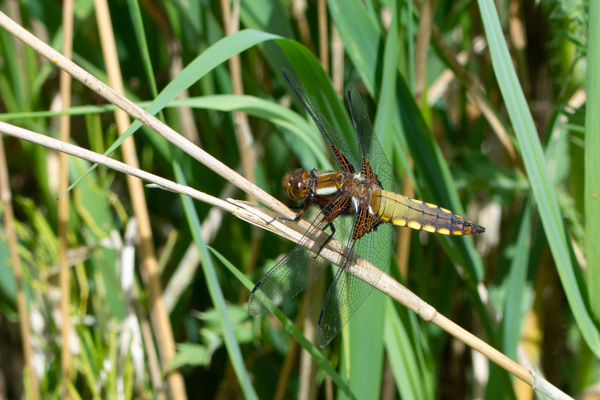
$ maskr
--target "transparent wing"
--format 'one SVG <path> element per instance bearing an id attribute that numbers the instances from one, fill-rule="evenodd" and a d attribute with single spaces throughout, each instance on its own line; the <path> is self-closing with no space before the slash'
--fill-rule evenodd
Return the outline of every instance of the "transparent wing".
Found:
<path id="1" fill-rule="evenodd" d="M 395 230 L 391 224 L 381 224 L 376 230 L 356 241 L 353 247 L 347 249 L 348 254 L 344 258 L 344 264 L 340 267 L 328 292 L 323 305 L 319 319 L 317 334 L 320 346 L 324 347 L 334 338 L 338 335 L 341 330 L 348 322 L 354 313 L 372 292 L 374 286 L 379 280 L 383 271 L 387 270 L 395 241 Z M 376 266 L 379 270 L 370 272 L 367 277 L 368 283 L 347 272 L 347 267 L 356 260 L 357 255 L 361 256 Z"/>
<path id="2" fill-rule="evenodd" d="M 248 309 L 251 316 L 256 316 L 271 312 L 285 301 L 294 297 L 314 281 L 322 272 L 328 262 L 322 257 L 317 255 L 316 251 L 325 244 L 330 235 L 320 229 L 327 225 L 323 218 L 323 213 L 321 212 L 298 244 L 266 274 L 260 279 L 251 292 L 248 303 Z M 315 242 L 310 248 L 304 247 L 311 242 Z"/>
<path id="3" fill-rule="evenodd" d="M 353 173 L 358 170 L 359 166 L 346 142 L 343 138 L 331 124 L 323 115 L 317 106 L 309 96 L 304 88 L 293 76 L 290 72 L 283 68 L 282 70 L 284 77 L 299 99 L 308 113 L 314 121 L 328 146 L 335 158 L 338 165 L 342 171 Z"/>
<path id="4" fill-rule="evenodd" d="M 340 214 L 351 200 L 347 193 L 341 192 L 330 201 L 317 216 L 298 244 L 257 283 L 251 293 L 248 304 L 249 313 L 254 316 L 260 315 L 269 312 L 278 307 L 285 301 L 295 296 L 313 282 L 321 273 L 328 263 L 325 259 L 318 255 L 333 233 L 324 232 L 331 221 L 338 219 Z"/>
<path id="5" fill-rule="evenodd" d="M 369 175 L 368 169 L 371 168 L 384 189 L 396 193 L 398 192 L 396 182 L 394 178 L 393 170 L 374 131 L 373 127 L 365 106 L 357 89 L 351 86 L 347 92 L 348 101 L 355 130 L 359 145 L 361 161 L 361 174 Z"/>

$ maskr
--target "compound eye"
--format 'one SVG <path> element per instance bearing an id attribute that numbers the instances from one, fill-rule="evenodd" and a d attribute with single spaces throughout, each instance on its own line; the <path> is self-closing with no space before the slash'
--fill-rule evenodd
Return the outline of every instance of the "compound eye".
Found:
<path id="1" fill-rule="evenodd" d="M 310 176 L 308 172 L 302 169 L 298 169 L 292 173 L 286 174 L 282 182 L 283 188 L 286 195 L 287 196 L 292 199 L 298 201 L 304 200 L 307 194 L 310 178 Z"/>
<path id="2" fill-rule="evenodd" d="M 305 179 L 299 178 L 301 177 L 296 177 L 293 181 L 290 190 L 291 197 L 295 199 L 303 199 L 306 195 L 307 190 L 307 186 L 304 180 Z"/>

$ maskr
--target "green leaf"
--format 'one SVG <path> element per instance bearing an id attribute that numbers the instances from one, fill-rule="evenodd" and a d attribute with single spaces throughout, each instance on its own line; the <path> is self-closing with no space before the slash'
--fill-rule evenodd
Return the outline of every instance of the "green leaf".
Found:
<path id="1" fill-rule="evenodd" d="M 521 152 L 534 197 L 537 203 L 547 239 L 568 301 L 576 321 L 587 344 L 597 357 L 600 357 L 600 335 L 588 311 L 586 288 L 579 285 L 579 267 L 574 264 L 571 257 L 572 251 L 566 232 L 554 187 L 550 178 L 542 149 L 532 116 L 517 77 L 494 4 L 491 0 L 478 0 L 480 10 L 490 51 L 493 67 L 508 113 L 521 148 Z"/>
<path id="2" fill-rule="evenodd" d="M 204 367 L 210 365 L 211 355 L 207 347 L 208 346 L 191 343 L 183 343 L 177 345 L 177 353 L 169 363 L 167 366 L 167 370 L 172 371 L 187 365 L 194 366 L 202 366 Z"/>
<path id="3" fill-rule="evenodd" d="M 585 252 L 586 254 L 589 301 L 596 325 L 600 319 L 600 245 L 600 223 L 600 168 L 600 113 L 596 111 L 600 108 L 600 78 L 598 74 L 600 67 L 600 4 L 596 1 L 591 1 L 589 5 L 590 9 L 589 22 L 587 70 L 587 108 L 585 124 L 585 189 L 584 193 L 585 217 Z M 596 356 L 598 356 L 598 348 L 596 348 Z"/>
<path id="4" fill-rule="evenodd" d="M 186 90 L 213 69 L 229 59 L 234 55 L 241 53 L 249 48 L 265 41 L 274 39 L 279 37 L 267 33 L 249 30 L 244 30 L 223 38 L 197 57 L 172 81 L 163 89 L 159 95 L 146 110 L 149 114 L 153 115 L 165 108 L 167 104 Z M 123 141 L 138 130 L 142 125 L 140 121 L 135 121 L 104 154 L 109 155 L 117 149 Z M 95 166 L 74 182 L 67 190 L 68 191 L 78 184 L 83 179 L 97 166 Z"/>
<path id="5" fill-rule="evenodd" d="M 238 342 L 236 338 L 232 322 L 228 313 L 225 298 L 212 261 L 203 238 L 200 220 L 191 198 L 187 196 L 181 195 L 180 197 L 194 241 L 198 249 L 200 256 L 203 273 L 207 285 L 208 291 L 215 308 L 223 333 L 223 339 L 231 364 L 236 375 L 241 389 L 245 397 L 251 399 L 258 399 L 244 362 Z M 185 185 L 186 181 L 178 164 L 174 161 L 175 174 L 178 182 Z"/>

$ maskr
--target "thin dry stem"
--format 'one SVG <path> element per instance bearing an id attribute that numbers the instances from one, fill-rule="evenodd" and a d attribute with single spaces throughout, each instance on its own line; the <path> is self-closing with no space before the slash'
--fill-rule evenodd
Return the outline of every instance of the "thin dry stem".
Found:
<path id="1" fill-rule="evenodd" d="M 66 399 L 71 398 L 67 388 L 72 381 L 70 342 L 69 336 L 71 331 L 70 318 L 70 272 L 68 260 L 68 226 L 70 197 L 67 193 L 58 200 L 58 225 L 59 255 L 59 265 L 60 271 L 59 276 L 61 299 L 60 305 L 62 318 L 61 331 L 62 342 L 61 353 L 61 370 L 64 378 L 62 392 Z M 66 0 L 63 4 L 62 24 L 64 33 L 63 40 L 63 51 L 66 58 L 70 59 L 72 55 L 73 29 L 73 9 L 74 5 L 72 0 Z M 61 70 L 60 79 L 60 87 L 61 105 L 63 109 L 69 108 L 71 101 L 71 76 L 67 73 Z M 59 159 L 59 192 L 63 192 L 69 187 L 68 160 L 68 155 L 60 152 Z M 64 142 L 70 142 L 70 116 L 64 113 L 60 118 L 60 140 Z"/>
<path id="2" fill-rule="evenodd" d="M 317 323 L 326 288 L 324 279 L 316 279 L 306 290 L 303 300 L 301 312 L 298 316 L 299 321 L 301 317 L 302 329 L 303 336 L 312 343 L 315 343 L 317 339 Z M 317 397 L 317 387 L 313 383 L 319 368 L 308 351 L 302 347 L 299 359 L 299 381 L 298 400 L 309 400 Z"/>
<path id="3" fill-rule="evenodd" d="M 17 288 L 16 298 L 20 324 L 20 330 L 26 371 L 31 384 L 31 391 L 35 398 L 39 398 L 39 392 L 38 381 L 33 367 L 32 360 L 33 352 L 31 342 L 31 332 L 29 320 L 29 315 L 26 296 L 24 290 L 21 262 L 18 252 L 18 239 L 14 224 L 14 217 L 12 205 L 12 197 L 8 177 L 8 171 L 5 152 L 2 138 L 0 136 L 0 197 L 3 205 L 4 213 L 4 220 L 12 266 Z"/>
<path id="4" fill-rule="evenodd" d="M 136 308 L 136 312 L 140 325 L 143 342 L 145 349 L 144 353 L 146 357 L 150 380 L 153 387 L 161 387 L 164 380 L 157 352 L 156 346 L 152 345 L 154 340 L 151 327 L 146 314 L 142 308 L 139 299 L 139 295 L 137 290 L 133 290 L 135 295 L 134 304 Z M 167 400 L 167 393 L 161 390 L 157 392 L 156 396 L 158 400 Z"/>
<path id="5" fill-rule="evenodd" d="M 306 11 L 307 5 L 306 0 L 292 0 L 292 12 L 293 18 L 297 21 L 299 33 L 302 43 L 312 52 L 314 52 L 314 47 L 312 44 L 310 30 L 306 16 Z"/>
<path id="6" fill-rule="evenodd" d="M 138 221 L 138 231 L 140 238 L 140 250 L 142 270 L 142 274 L 145 278 L 150 298 L 151 314 L 157 343 L 161 357 L 162 367 L 166 368 L 167 364 L 175 355 L 175 343 L 169 316 L 166 310 L 162 296 L 162 287 L 158 270 L 149 215 L 142 182 L 131 175 L 127 175 L 127 182 L 132 203 L 132 208 Z M 123 94 L 124 90 L 108 6 L 105 0 L 95 0 L 95 7 L 104 58 L 111 87 L 118 93 Z M 169 387 L 173 399 L 187 399 L 182 375 L 177 371 L 172 371 L 168 376 Z M 133 137 L 129 137 L 121 145 L 122 152 L 125 163 L 135 168 L 139 167 Z M 121 110 L 115 110 L 115 119 L 120 136 L 126 131 L 130 124 L 128 114 Z"/>
<path id="7" fill-rule="evenodd" d="M 43 135 L 0 121 L 0 133 L 4 133 L 45 147 L 63 152 L 91 162 L 108 167 L 117 171 L 137 177 L 145 181 L 150 182 L 176 193 L 184 194 L 198 200 L 214 206 L 219 207 L 229 212 L 234 212 L 238 209 L 229 202 L 219 199 L 199 191 L 188 186 L 182 185 L 139 169 L 130 166 L 124 163 L 86 149 Z"/>
<path id="8" fill-rule="evenodd" d="M 344 89 L 343 84 L 344 56 L 344 48 L 343 43 L 335 26 L 332 21 L 331 30 L 332 69 L 331 74 L 334 88 L 341 99 L 343 96 L 342 94 Z"/>
<path id="9" fill-rule="evenodd" d="M 469 75 L 457 58 L 455 54 L 445 41 L 438 27 L 434 26 L 432 31 L 434 39 L 450 64 L 451 69 L 453 70 L 457 77 L 465 87 L 469 96 L 481 111 L 513 162 L 516 165 L 522 166 L 522 161 L 517 155 L 506 128 L 488 104 L 485 99 L 482 86 L 475 77 Z"/>
<path id="10" fill-rule="evenodd" d="M 404 281 L 406 281 L 408 271 L 410 248 L 412 233 L 407 228 L 399 231 L 397 242 L 396 257 L 400 274 Z M 402 193 L 409 198 L 413 198 L 414 192 L 413 183 L 406 172 L 402 190 Z M 408 161 L 412 166 L 412 157 Z"/>
<path id="11" fill-rule="evenodd" d="M 101 96 L 126 112 L 131 116 L 158 133 L 177 147 L 227 180 L 246 192 L 253 194 L 258 200 L 271 208 L 288 217 L 294 217 L 294 213 L 282 203 L 260 188 L 189 141 L 132 102 L 127 99 L 92 75 L 38 39 L 26 30 L 17 24 L 4 14 L 0 12 L 0 26 L 7 30 L 36 51 Z"/>
<path id="12" fill-rule="evenodd" d="M 0 143 L 0 164 L 0 196 L 5 207 L 5 227 L 8 237 L 8 244 L 17 287 L 16 299 L 18 312 L 20 320 L 20 330 L 24 354 L 25 368 L 23 372 L 24 376 L 25 393 L 35 398 L 39 398 L 39 383 L 32 362 L 33 354 L 29 315 L 27 304 L 27 299 L 23 289 L 23 278 L 19 255 L 18 254 L 18 239 L 14 227 L 14 216 L 12 206 L 12 198 L 10 189 L 9 178 L 3 143 Z M 6 8 L 10 15 L 14 15 L 17 20 L 21 21 L 20 6 L 16 1 L 5 1 Z M 13 37 L 15 53 L 14 55 L 19 61 L 19 65 L 25 65 L 24 47 Z M 16 73 L 20 76 L 19 81 L 23 82 L 27 81 L 25 69 L 21 69 Z M 3 140 L 0 136 L 0 142 Z"/>
<path id="13" fill-rule="evenodd" d="M 242 163 L 242 170 L 245 177 L 252 182 L 255 182 L 254 172 L 256 165 L 256 156 L 254 148 L 254 140 L 249 126 L 247 113 L 237 111 L 233 113 L 234 124 L 239 152 Z M 239 27 L 239 1 L 234 2 L 234 12 L 232 15 L 229 0 L 222 0 L 221 5 L 225 29 L 227 36 L 231 35 L 238 31 Z M 239 95 L 244 95 L 242 79 L 240 57 L 238 53 L 229 59 L 230 72 L 234 94 Z M 255 201 L 253 197 L 249 197 L 248 201 Z"/>
<path id="14" fill-rule="evenodd" d="M 243 175 L 254 184 L 255 178 L 254 172 L 256 168 L 257 156 L 253 135 L 250 128 L 247 114 L 236 110 L 233 114 L 235 132 L 241 160 Z M 239 30 L 239 11 L 240 5 L 238 0 L 234 2 L 233 14 L 231 11 L 229 0 L 222 0 L 221 3 L 226 34 L 231 35 Z M 229 62 L 234 94 L 241 96 L 244 92 L 241 68 L 240 55 L 236 54 L 230 58 Z M 259 256 L 260 244 L 262 237 L 262 232 L 256 229 L 251 229 L 251 254 L 244 268 L 245 273 L 250 274 L 254 271 L 256 262 Z M 249 294 L 244 288 L 239 293 L 240 302 L 246 300 Z M 255 202 L 254 196 L 248 195 L 248 201 Z"/>
<path id="15" fill-rule="evenodd" d="M 187 139 L 199 146 L 201 146 L 201 142 L 192 108 L 181 106 L 176 109 L 178 116 L 178 121 L 181 132 Z M 169 75 L 171 79 L 175 79 L 180 74 L 183 69 L 182 48 L 181 44 L 175 36 L 169 31 L 167 34 L 167 45 L 171 61 L 169 69 Z M 179 94 L 178 99 L 184 100 L 189 98 L 189 91 L 185 90 Z"/>
<path id="16" fill-rule="evenodd" d="M 416 101 L 418 105 L 425 87 L 425 74 L 427 70 L 426 66 L 428 55 L 431 36 L 431 32 L 433 24 L 433 20 L 434 0 L 425 0 L 421 9 L 421 13 L 417 37 L 415 60 L 415 83 Z"/>
<path id="17" fill-rule="evenodd" d="M 329 72 L 329 61 L 328 34 L 327 13 L 326 0 L 318 0 L 318 16 L 319 38 L 319 58 L 323 68 L 325 71 Z"/>
<path id="18" fill-rule="evenodd" d="M 292 340 L 288 351 L 285 357 L 281 368 L 279 372 L 279 377 L 276 388 L 275 393 L 273 397 L 274 400 L 282 400 L 286 399 L 286 393 L 288 389 L 291 373 L 295 366 L 296 356 L 298 352 L 298 343 L 296 340 Z M 300 395 L 297 399 L 301 400 Z M 303 386 L 300 384 L 300 388 Z M 313 384 L 312 386 L 317 386 Z"/>

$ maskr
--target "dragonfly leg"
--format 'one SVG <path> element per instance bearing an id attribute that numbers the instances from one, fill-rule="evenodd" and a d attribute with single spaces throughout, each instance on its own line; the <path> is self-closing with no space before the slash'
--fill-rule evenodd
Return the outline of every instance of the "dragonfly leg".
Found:
<path id="1" fill-rule="evenodd" d="M 333 237 L 334 236 L 336 231 L 332 221 L 323 227 L 323 231 L 324 231 L 329 227 L 331 230 L 331 234 L 329 234 L 325 233 L 327 237 L 326 237 L 325 241 L 316 248 L 319 251 L 316 251 L 313 258 L 317 258 L 322 250 Z M 316 247 L 317 243 L 315 243 Z"/>
<path id="2" fill-rule="evenodd" d="M 305 201 L 300 210 L 294 218 L 276 217 L 275 217 L 265 223 L 270 224 L 276 220 L 282 221 L 285 222 L 298 222 L 304 214 L 308 208 L 310 204 L 310 203 Z"/>

